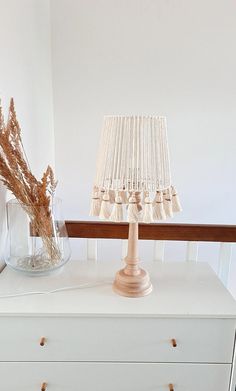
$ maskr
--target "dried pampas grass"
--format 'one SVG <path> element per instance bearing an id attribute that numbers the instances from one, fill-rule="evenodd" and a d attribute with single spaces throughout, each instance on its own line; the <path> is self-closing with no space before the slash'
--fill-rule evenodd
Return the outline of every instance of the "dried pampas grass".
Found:
<path id="1" fill-rule="evenodd" d="M 57 185 L 52 168 L 48 166 L 40 181 L 34 176 L 30 168 L 24 149 L 21 136 L 21 130 L 16 115 L 13 98 L 10 102 L 9 113 L 7 123 L 5 123 L 1 105 L 0 106 L 0 179 L 9 191 L 10 190 L 15 197 L 29 216 L 33 233 L 41 237 L 46 251 L 55 264 L 60 260 L 60 252 L 53 238 L 53 223 L 50 205 Z"/>

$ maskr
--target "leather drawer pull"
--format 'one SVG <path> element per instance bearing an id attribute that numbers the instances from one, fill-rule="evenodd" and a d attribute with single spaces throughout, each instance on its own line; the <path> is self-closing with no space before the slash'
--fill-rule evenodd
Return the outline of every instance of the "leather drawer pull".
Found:
<path id="1" fill-rule="evenodd" d="M 174 391 L 174 387 L 173 384 L 169 384 L 169 391 Z"/>
<path id="2" fill-rule="evenodd" d="M 176 339 L 171 339 L 171 343 L 173 347 L 177 347 L 177 344 Z"/>
<path id="3" fill-rule="evenodd" d="M 46 342 L 46 338 L 45 337 L 41 337 L 40 342 L 40 346 L 44 346 Z"/>
<path id="4" fill-rule="evenodd" d="M 42 383 L 41 387 L 41 391 L 46 391 L 47 387 L 47 383 L 45 382 L 43 383 Z"/>

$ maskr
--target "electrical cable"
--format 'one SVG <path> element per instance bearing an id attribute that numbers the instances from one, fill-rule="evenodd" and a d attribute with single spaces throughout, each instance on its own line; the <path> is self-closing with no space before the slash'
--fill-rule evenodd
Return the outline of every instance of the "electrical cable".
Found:
<path id="1" fill-rule="evenodd" d="M 46 295 L 64 291 L 80 289 L 91 288 L 101 285 L 106 285 L 112 283 L 112 281 L 98 281 L 94 283 L 87 282 L 79 285 L 69 286 L 67 286 L 48 291 L 32 291 L 17 293 L 14 294 L 0 295 L 0 299 L 8 298 L 12 298 L 16 297 L 34 295 Z"/>

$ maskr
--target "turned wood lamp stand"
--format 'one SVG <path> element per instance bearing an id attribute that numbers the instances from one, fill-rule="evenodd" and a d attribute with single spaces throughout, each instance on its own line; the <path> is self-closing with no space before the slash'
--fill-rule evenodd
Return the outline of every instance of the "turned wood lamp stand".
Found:
<path id="1" fill-rule="evenodd" d="M 148 272 L 143 269 L 139 267 L 138 246 L 138 222 L 134 223 L 129 223 L 128 249 L 127 255 L 124 260 L 125 260 L 126 266 L 122 269 L 116 273 L 115 280 L 113 284 L 113 288 L 115 292 L 121 295 L 129 297 L 140 297 L 144 296 L 148 294 L 152 291 L 152 284 L 151 284 Z"/>
<path id="2" fill-rule="evenodd" d="M 153 290 L 148 273 L 139 266 L 138 249 L 138 223 L 142 222 L 147 224 L 152 223 L 156 220 L 163 220 L 167 217 L 172 217 L 173 213 L 181 210 L 176 191 L 171 181 L 167 135 L 166 117 L 161 116 L 105 116 L 103 125 L 97 162 L 97 167 L 90 212 L 90 216 L 98 216 L 102 219 L 118 222 L 129 221 L 128 252 L 125 260 L 126 266 L 116 273 L 113 289 L 118 294 L 129 297 L 141 297 L 148 294 Z M 127 217 L 123 216 L 125 210 Z"/>

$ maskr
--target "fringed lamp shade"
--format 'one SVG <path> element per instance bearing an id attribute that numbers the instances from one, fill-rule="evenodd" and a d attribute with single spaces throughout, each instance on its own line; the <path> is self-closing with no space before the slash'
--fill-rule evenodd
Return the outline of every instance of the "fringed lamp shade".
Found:
<path id="1" fill-rule="evenodd" d="M 151 223 L 156 220 L 163 220 L 167 217 L 172 217 L 173 213 L 181 210 L 177 193 L 171 181 L 166 125 L 166 117 L 152 116 L 105 116 L 99 150 L 96 175 L 92 201 L 90 215 L 117 222 L 127 220 L 129 224 L 128 251 L 125 260 L 126 266 L 117 272 L 113 285 L 114 291 L 121 295 L 131 297 L 139 297 L 149 294 L 152 290 L 152 285 L 148 273 L 139 266 L 138 249 L 138 222 Z"/>
<path id="2" fill-rule="evenodd" d="M 126 221 L 132 223 L 139 222 L 150 223 L 156 220 L 164 220 L 168 217 L 172 217 L 174 212 L 179 212 L 181 208 L 176 190 L 173 186 L 171 180 L 168 144 L 167 137 L 166 118 L 161 116 L 105 116 L 103 126 L 98 156 L 97 167 L 91 206 L 90 215 L 117 222 Z M 124 208 L 124 204 L 128 204 L 128 208 Z"/>

